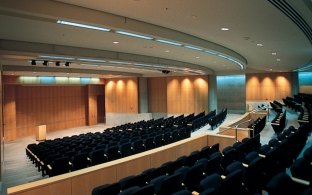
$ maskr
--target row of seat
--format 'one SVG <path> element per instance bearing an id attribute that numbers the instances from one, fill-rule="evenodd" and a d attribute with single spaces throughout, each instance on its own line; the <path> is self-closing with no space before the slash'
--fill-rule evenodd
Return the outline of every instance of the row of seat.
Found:
<path id="1" fill-rule="evenodd" d="M 266 124 L 266 116 L 262 117 L 261 119 L 261 117 L 257 118 L 253 123 L 248 126 L 248 128 L 252 129 L 252 136 L 255 135 L 260 134 L 260 133 L 264 128 Z"/>
<path id="2" fill-rule="evenodd" d="M 41 171 L 43 176 L 47 175 L 52 176 L 72 171 L 117 159 L 161 146 L 190 137 L 193 126 L 180 127 L 175 125 L 176 121 L 180 121 L 184 119 L 184 115 L 181 115 L 175 118 L 173 116 L 166 119 L 161 119 L 137 122 L 132 124 L 131 123 L 107 129 L 103 132 L 89 133 L 72 136 L 70 137 L 58 138 L 54 140 L 48 140 L 43 142 L 30 144 L 26 147 L 26 154 L 38 168 L 38 171 Z M 185 117 L 189 121 L 197 118 L 202 115 L 201 113 L 197 115 L 191 114 L 191 117 Z"/>
<path id="3" fill-rule="evenodd" d="M 216 110 L 214 110 L 210 112 L 206 115 L 202 115 L 202 116 L 195 119 L 187 125 L 192 126 L 192 129 L 195 130 L 196 130 L 206 125 L 207 123 L 208 125 L 209 120 L 216 115 Z"/>
<path id="4" fill-rule="evenodd" d="M 275 133 L 277 134 L 283 131 L 286 125 L 286 111 L 282 112 L 278 112 L 276 116 L 275 116 L 271 122 L 271 125 Z"/>
<path id="5" fill-rule="evenodd" d="M 122 179 L 118 182 L 113 184 L 108 184 L 96 187 L 92 193 L 93 195 L 102 194 L 142 194 L 142 190 L 146 194 L 171 194 L 178 190 L 187 191 L 200 191 L 200 181 L 207 175 L 213 174 L 215 173 L 221 175 L 226 173 L 226 167 L 232 163 L 243 158 L 249 151 L 256 150 L 260 147 L 260 134 L 253 138 L 245 138 L 242 142 L 238 142 L 233 145 L 223 149 L 222 154 L 219 150 L 219 144 L 216 144 L 210 147 L 205 147 L 198 151 L 194 151 L 188 156 L 180 156 L 177 160 L 164 163 L 159 168 L 151 168 L 136 176 L 130 176 Z M 114 192 L 110 191 L 114 188 Z"/>
<path id="6" fill-rule="evenodd" d="M 277 112 L 275 113 L 279 113 L 283 112 L 283 105 L 279 102 L 275 100 L 272 102 L 270 102 L 270 105 L 273 111 Z"/>
<path id="7" fill-rule="evenodd" d="M 282 100 L 284 104 L 284 105 L 293 110 L 297 112 L 299 112 L 302 107 L 302 102 L 301 104 L 302 100 L 301 102 L 298 98 L 289 97 L 285 97 L 287 98 L 283 98 Z"/>
<path id="8" fill-rule="evenodd" d="M 210 118 L 208 122 L 211 127 L 211 129 L 214 129 L 224 121 L 227 115 L 227 108 L 223 109 L 219 112 L 219 113 L 214 116 Z"/>

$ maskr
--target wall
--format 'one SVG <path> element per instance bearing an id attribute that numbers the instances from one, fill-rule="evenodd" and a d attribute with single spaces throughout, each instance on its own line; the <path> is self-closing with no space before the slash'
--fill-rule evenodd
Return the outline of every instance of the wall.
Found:
<path id="1" fill-rule="evenodd" d="M 245 75 L 233 75 L 229 76 L 217 76 L 217 95 L 218 111 L 222 111 L 220 109 L 227 108 L 229 112 L 234 113 L 245 113 L 246 109 L 246 92 L 245 79 Z"/>
<path id="2" fill-rule="evenodd" d="M 158 77 L 156 78 L 148 78 L 147 84 L 148 86 L 148 109 L 150 113 L 167 113 L 167 84 L 166 77 Z"/>
<path id="3" fill-rule="evenodd" d="M 286 97 L 287 96 L 291 96 L 291 90 L 292 86 L 291 79 L 291 73 L 260 73 L 256 74 L 247 74 L 246 77 L 246 100 L 249 101 L 262 101 L 266 100 L 270 101 L 275 100 L 281 100 L 281 99 Z"/>
<path id="4" fill-rule="evenodd" d="M 300 88 L 299 86 L 299 92 L 302 93 L 312 94 L 312 72 L 299 72 L 298 74 L 299 84 Z"/>
<path id="5" fill-rule="evenodd" d="M 98 102 L 98 96 L 103 96 L 104 94 L 104 86 L 102 85 L 89 85 L 86 87 L 87 93 L 86 91 L 87 97 L 87 104 L 86 102 L 87 108 L 87 125 L 95 125 L 97 124 L 99 120 L 98 118 L 100 117 L 104 117 L 106 116 L 101 116 L 99 112 L 98 114 L 98 106 L 99 106 L 97 100 Z M 106 108 L 102 107 L 104 108 L 99 108 L 104 110 Z"/>
<path id="6" fill-rule="evenodd" d="M 120 79 L 111 79 L 107 80 L 107 84 L 105 86 L 105 103 L 106 113 L 138 113 L 138 79 L 136 78 L 124 78 Z"/>
<path id="7" fill-rule="evenodd" d="M 34 135 L 38 125 L 47 124 L 47 132 L 52 131 L 86 125 L 85 86 L 35 86 L 13 85 L 5 85 L 4 92 L 5 93 L 4 100 L 4 121 L 6 122 L 4 140 L 13 140 L 20 137 Z"/>
<path id="8" fill-rule="evenodd" d="M 205 76 L 187 76 L 185 77 L 167 77 L 167 110 L 168 114 L 178 114 L 199 113 L 204 111 L 208 114 L 208 78 Z"/>

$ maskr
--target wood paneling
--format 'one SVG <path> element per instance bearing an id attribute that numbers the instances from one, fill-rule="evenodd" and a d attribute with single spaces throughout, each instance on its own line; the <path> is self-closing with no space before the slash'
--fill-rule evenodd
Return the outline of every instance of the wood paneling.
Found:
<path id="1" fill-rule="evenodd" d="M 125 78 L 123 79 L 112 79 L 108 80 L 106 85 L 105 86 L 105 106 L 106 112 L 113 113 L 138 113 L 138 79 L 136 78 Z"/>
<path id="2" fill-rule="evenodd" d="M 149 112 L 154 113 L 166 113 L 167 111 L 167 82 L 165 77 L 160 77 L 158 78 L 148 78 L 148 108 Z"/>
<path id="3" fill-rule="evenodd" d="M 5 115 L 6 120 L 13 120 L 16 125 L 16 129 L 12 128 L 13 122 L 8 123 L 9 125 L 5 128 L 6 140 L 13 140 L 16 138 L 23 137 L 31 135 L 35 135 L 35 131 L 39 125 L 47 125 L 47 132 L 62 129 L 76 127 L 86 125 L 85 87 L 81 86 L 31 86 L 9 85 L 5 85 L 5 105 L 6 110 Z M 13 101 L 13 92 L 15 92 L 15 98 Z"/>
<path id="4" fill-rule="evenodd" d="M 270 101 L 275 100 L 279 100 L 286 97 L 287 96 L 291 96 L 291 73 L 270 73 L 262 74 L 264 73 L 260 73 L 258 74 L 247 74 L 246 77 L 246 100 L 249 101 L 259 101 L 268 100 Z"/>
<path id="5" fill-rule="evenodd" d="M 208 112 L 208 78 L 204 76 L 189 76 L 185 77 L 167 77 L 167 112 L 172 114 L 189 113 L 194 113 L 192 112 L 198 113 L 203 111 Z"/>
<path id="6" fill-rule="evenodd" d="M 104 94 L 104 85 L 88 85 L 86 88 L 86 92 L 87 96 L 86 100 L 87 100 L 86 104 L 87 106 L 87 114 L 86 119 L 87 121 L 87 125 L 96 125 L 98 122 L 98 117 L 105 117 L 103 116 L 99 116 L 98 113 L 98 106 L 102 105 L 105 103 L 98 105 L 98 96 L 103 96 Z M 105 107 L 101 108 L 104 109 L 104 108 Z"/>
<path id="7" fill-rule="evenodd" d="M 15 139 L 16 137 L 16 100 L 15 102 L 16 93 L 15 86 L 13 85 L 5 85 L 4 88 L 4 95 L 5 93 L 4 100 L 4 105 L 3 109 L 4 119 L 4 140 L 6 140 L 10 141 Z"/>

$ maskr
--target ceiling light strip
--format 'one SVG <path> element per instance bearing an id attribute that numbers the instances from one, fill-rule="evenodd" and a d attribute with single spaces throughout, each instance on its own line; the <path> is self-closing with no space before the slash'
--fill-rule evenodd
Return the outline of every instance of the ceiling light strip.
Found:
<path id="1" fill-rule="evenodd" d="M 182 46 L 182 44 L 177 42 L 169 41 L 161 39 L 156 39 L 157 42 L 159 42 L 172 45 L 177 46 Z"/>
<path id="2" fill-rule="evenodd" d="M 76 59 L 72 57 L 60 56 L 56 56 L 44 55 L 40 55 L 39 58 L 55 59 L 72 60 L 74 60 Z"/>
<path id="3" fill-rule="evenodd" d="M 72 22 L 61 20 L 57 20 L 57 22 L 58 24 L 67 25 L 71 26 L 84 28 L 89 29 L 102 31 L 107 32 L 111 31 L 111 29 L 107 28 L 101 27 L 90 25 L 80 23 Z"/>
<path id="4" fill-rule="evenodd" d="M 88 58 L 78 58 L 79 61 L 93 62 L 105 63 L 106 61 L 105 60 L 101 60 Z"/>
<path id="5" fill-rule="evenodd" d="M 154 38 L 151 37 L 139 34 L 127 32 L 125 31 L 116 30 L 118 31 L 115 31 L 115 33 L 124 35 L 134 37 L 144 39 L 151 40 Z"/>
<path id="6" fill-rule="evenodd" d="M 204 50 L 203 49 L 196 47 L 188 45 L 186 45 L 183 47 L 190 49 L 200 51 Z"/>

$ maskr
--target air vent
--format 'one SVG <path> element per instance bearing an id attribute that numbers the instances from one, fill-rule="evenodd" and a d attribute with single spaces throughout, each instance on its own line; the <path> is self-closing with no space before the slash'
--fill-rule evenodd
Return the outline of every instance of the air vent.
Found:
<path id="1" fill-rule="evenodd" d="M 312 30 L 310 26 L 308 24 L 301 16 L 287 1 L 283 0 L 267 0 L 276 7 L 292 20 L 302 31 L 306 36 L 309 40 L 312 45 Z"/>

